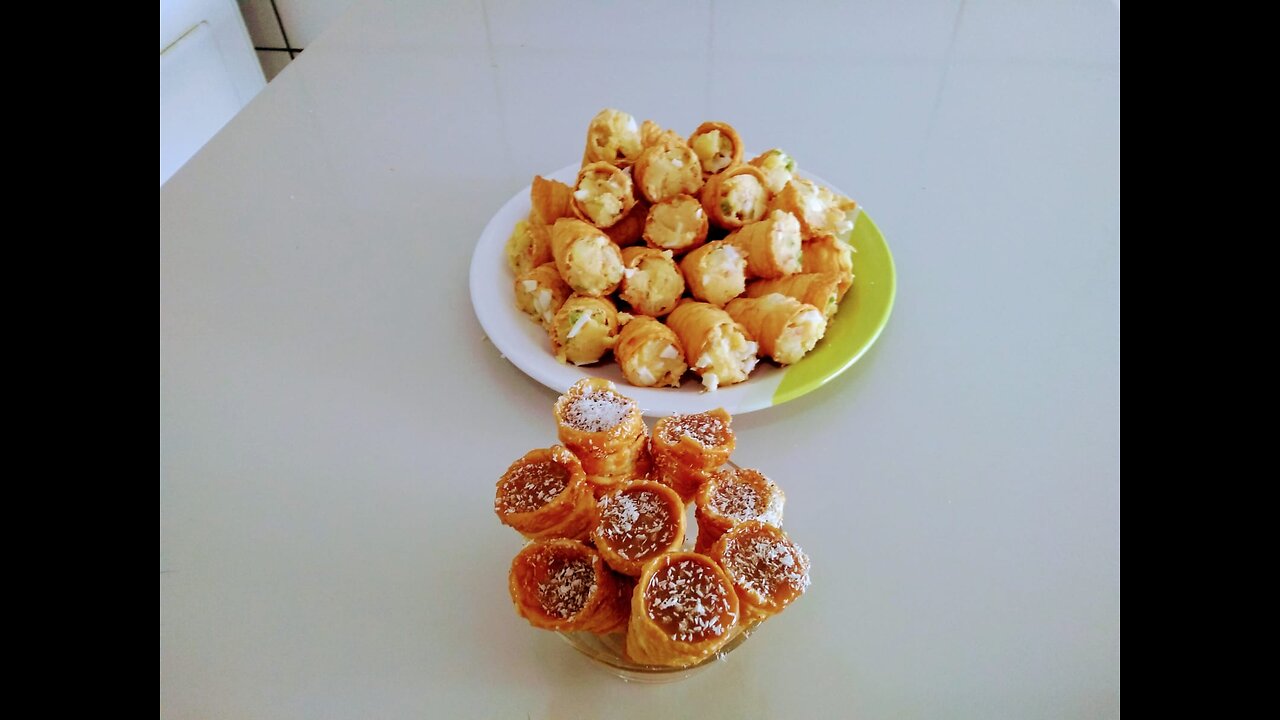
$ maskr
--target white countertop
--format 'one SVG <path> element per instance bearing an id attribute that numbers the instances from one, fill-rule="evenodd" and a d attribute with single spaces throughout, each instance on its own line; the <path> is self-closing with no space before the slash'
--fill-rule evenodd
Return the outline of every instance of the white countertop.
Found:
<path id="1" fill-rule="evenodd" d="M 884 1 L 848 4 L 662 2 L 642 4 L 362 2 L 312 45 L 160 191 L 160 696 L 162 718 L 880 718 L 1118 718 L 1120 705 L 1120 13 L 1110 2 Z M 551 392 L 526 377 L 492 350 L 470 309 L 466 267 L 483 224 L 531 176 L 579 158 L 587 119 L 608 105 L 686 132 L 707 118 L 733 121 L 751 147 L 780 146 L 868 207 L 894 251 L 899 281 L 895 312 L 873 351 L 825 388 L 782 406 L 736 418 L 739 464 L 762 468 L 787 490 L 787 527 L 813 558 L 812 590 L 723 663 L 681 684 L 629 686 L 598 670 L 552 634 L 534 630 L 512 612 L 505 572 L 521 540 L 492 515 L 493 483 L 514 458 L 555 441 Z"/>

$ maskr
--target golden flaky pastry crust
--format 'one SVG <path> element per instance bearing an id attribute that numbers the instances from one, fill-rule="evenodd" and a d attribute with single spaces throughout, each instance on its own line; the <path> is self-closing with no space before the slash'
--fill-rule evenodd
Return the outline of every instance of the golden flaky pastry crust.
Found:
<path id="1" fill-rule="evenodd" d="M 626 641 L 627 654 L 636 662 L 671 667 L 683 667 L 695 664 L 715 653 L 733 637 L 739 625 L 739 600 L 729 577 L 719 565 L 705 555 L 681 552 L 662 555 L 646 563 L 634 591 Z"/>
<path id="2" fill-rule="evenodd" d="M 639 406 L 635 401 L 620 394 L 612 382 L 597 378 L 583 378 L 575 383 L 554 405 L 554 414 L 560 439 L 581 461 L 589 482 L 595 485 L 598 494 L 619 482 L 645 476 L 649 468 L 648 434 Z"/>
<path id="3" fill-rule="evenodd" d="M 779 613 L 806 590 L 810 583 L 809 573 L 810 559 L 780 528 L 752 519 L 738 525 L 723 534 L 710 550 L 710 556 L 729 574 L 740 602 L 743 623 L 761 620 Z"/>
<path id="4" fill-rule="evenodd" d="M 695 497 L 695 517 L 699 528 L 695 550 L 706 553 L 724 532 L 747 520 L 758 520 L 781 528 L 785 499 L 783 491 L 765 475 L 754 469 L 722 468 L 711 473 Z"/>
<path id="5" fill-rule="evenodd" d="M 591 534 L 591 539 L 603 559 L 615 571 L 625 575 L 638 576 L 646 562 L 662 554 L 681 550 L 685 536 L 685 507 L 678 495 L 668 487 L 654 481 L 640 480 L 620 483 L 614 488 L 601 496 L 598 502 L 598 522 Z"/>
<path id="6" fill-rule="evenodd" d="M 581 539 L 588 537 L 597 520 L 596 507 L 592 489 L 577 458 L 564 447 L 556 445 L 549 448 L 532 450 L 512 464 L 498 481 L 495 496 L 495 510 L 501 522 L 515 529 L 527 538 L 538 539 L 559 537 Z"/>
<path id="7" fill-rule="evenodd" d="M 509 591 L 517 613 L 535 627 L 565 632 L 579 631 L 605 634 L 622 630 L 627 625 L 628 611 L 627 586 L 611 572 L 595 550 L 579 541 L 567 539 L 534 540 L 520 551 L 513 560 L 509 575 Z"/>

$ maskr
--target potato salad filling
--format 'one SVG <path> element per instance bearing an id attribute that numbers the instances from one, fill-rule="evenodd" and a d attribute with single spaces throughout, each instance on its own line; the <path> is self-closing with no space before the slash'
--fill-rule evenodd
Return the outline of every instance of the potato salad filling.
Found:
<path id="1" fill-rule="evenodd" d="M 665 260 L 654 257 L 642 257 L 634 266 L 625 269 L 621 295 L 622 299 L 629 303 L 636 313 L 651 316 L 658 316 L 667 314 L 680 299 L 685 287 L 683 277 L 678 268 L 670 258 L 670 251 L 665 251 Z"/>
<path id="2" fill-rule="evenodd" d="M 768 191 L 755 175 L 743 174 L 730 178 L 724 182 L 720 205 L 720 209 L 726 219 L 732 219 L 741 224 L 757 221 L 763 218 L 768 208 Z"/>
<path id="3" fill-rule="evenodd" d="M 723 323 L 712 329 L 693 367 L 701 376 L 703 386 L 710 391 L 714 391 L 721 385 L 733 384 L 745 380 L 757 363 L 758 344 L 747 338 L 741 330 L 733 324 Z"/>
<path id="4" fill-rule="evenodd" d="M 704 172 L 712 175 L 726 169 L 732 161 L 734 149 L 732 140 L 717 130 L 711 130 L 693 139 L 692 148 L 701 162 Z"/>
<path id="5" fill-rule="evenodd" d="M 704 264 L 704 271 L 701 279 L 707 301 L 719 305 L 745 292 L 745 278 L 746 260 L 735 246 L 724 243 L 709 252 Z"/>
<path id="6" fill-rule="evenodd" d="M 596 173 L 582 177 L 574 193 L 574 197 L 582 211 L 586 213 L 593 223 L 599 227 L 608 227 L 619 219 L 625 210 L 625 203 L 628 189 L 612 174 Z"/>
<path id="7" fill-rule="evenodd" d="M 559 347 L 558 357 L 562 360 L 578 365 L 588 364 L 598 361 L 614 342 L 614 329 L 603 312 L 588 308 L 571 308 L 566 304 L 556 316 L 554 331 Z"/>
<path id="8" fill-rule="evenodd" d="M 682 193 L 693 194 L 702 186 L 702 176 L 701 169 L 698 165 L 699 159 L 691 149 L 684 145 L 658 146 L 649 152 L 653 153 L 651 161 L 647 163 L 643 174 L 642 191 L 648 200 L 655 202 L 670 198 Z"/>
<path id="9" fill-rule="evenodd" d="M 774 193 L 780 192 L 793 177 L 795 166 L 794 160 L 781 149 L 773 149 L 758 158 L 751 163 L 760 169 L 765 176 L 767 187 Z"/>
<path id="10" fill-rule="evenodd" d="M 569 248 L 566 260 L 568 271 L 564 280 L 576 291 L 588 295 L 598 296 L 615 288 L 622 278 L 624 269 L 616 246 L 606 236 L 595 236 L 576 241 Z"/>
<path id="11" fill-rule="evenodd" d="M 785 274 L 795 274 L 801 271 L 802 236 L 799 221 L 795 216 L 788 212 L 777 210 L 770 214 L 770 243 L 777 267 Z"/>
<path id="12" fill-rule="evenodd" d="M 663 385 L 670 386 L 678 386 L 687 367 L 682 354 L 676 346 L 663 339 L 655 339 L 647 342 L 635 353 L 630 362 L 633 370 L 627 378 L 643 386 L 651 387 Z"/>
<path id="13" fill-rule="evenodd" d="M 826 320 L 820 311 L 811 308 L 798 315 L 788 323 L 775 343 L 773 359 L 779 363 L 785 365 L 798 361 L 810 351 L 825 334 Z"/>
<path id="14" fill-rule="evenodd" d="M 704 239 L 708 223 L 701 205 L 692 196 L 683 196 L 653 206 L 646 224 L 645 238 L 650 244 L 660 249 L 669 249 L 677 252 L 681 252 L 694 246 Z"/>
<path id="15" fill-rule="evenodd" d="M 828 189 L 805 180 L 791 182 L 797 191 L 805 221 L 815 234 L 828 234 L 842 237 L 852 230 L 854 219 L 852 212 L 854 205 L 851 200 L 836 195 Z"/>
<path id="16" fill-rule="evenodd" d="M 517 306 L 526 314 L 545 328 L 550 328 L 555 314 L 559 307 L 556 303 L 556 299 L 551 290 L 540 285 L 535 279 L 521 280 L 517 288 Z"/>
<path id="17" fill-rule="evenodd" d="M 621 160 L 625 165 L 633 162 L 643 150 L 640 129 L 633 116 L 616 110 L 604 110 L 594 118 L 589 127 L 588 140 L 594 160 L 601 160 L 616 164 Z"/>

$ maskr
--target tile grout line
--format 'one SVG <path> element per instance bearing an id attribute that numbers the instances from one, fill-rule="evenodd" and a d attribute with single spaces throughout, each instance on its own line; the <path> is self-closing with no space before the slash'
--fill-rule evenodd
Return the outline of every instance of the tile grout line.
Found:
<path id="1" fill-rule="evenodd" d="M 288 52 L 291 60 L 296 57 L 296 49 L 292 47 L 287 35 L 282 19 L 277 6 L 276 0 L 269 0 L 280 31 L 285 46 L 284 50 Z"/>

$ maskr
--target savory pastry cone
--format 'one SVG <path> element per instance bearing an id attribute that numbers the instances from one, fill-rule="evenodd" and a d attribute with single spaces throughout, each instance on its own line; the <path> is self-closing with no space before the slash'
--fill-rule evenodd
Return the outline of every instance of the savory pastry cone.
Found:
<path id="1" fill-rule="evenodd" d="M 553 259 L 548 228 L 538 222 L 529 220 L 519 220 L 516 225 L 505 246 L 505 251 L 509 267 L 517 276 Z"/>
<path id="2" fill-rule="evenodd" d="M 712 241 L 685 255 L 680 264 L 687 285 L 694 298 L 719 306 L 742 294 L 745 290 L 747 260 L 735 246 L 723 241 Z"/>
<path id="3" fill-rule="evenodd" d="M 624 268 L 619 297 L 630 305 L 633 313 L 655 317 L 666 315 L 673 309 L 684 293 L 685 284 L 683 275 L 673 259 L 671 251 L 638 246 L 622 249 Z"/>
<path id="4" fill-rule="evenodd" d="M 705 470 L 717 469 L 727 462 L 736 446 L 736 437 L 731 426 L 733 416 L 721 407 L 706 412 L 691 414 L 676 414 L 658 420 L 653 429 L 651 447 L 655 458 L 671 458 L 689 467 Z"/>
<path id="5" fill-rule="evenodd" d="M 572 188 L 562 182 L 548 179 L 535 175 L 532 182 L 530 194 L 531 206 L 530 218 L 547 226 L 553 225 L 555 221 L 563 217 L 573 217 L 571 206 L 572 200 Z"/>
<path id="6" fill-rule="evenodd" d="M 561 277 L 578 294 L 598 297 L 610 294 L 616 289 L 622 278 L 623 270 L 622 256 L 619 247 L 594 226 L 580 220 L 564 218 L 557 220 L 550 233 L 552 254 Z"/>
<path id="7" fill-rule="evenodd" d="M 591 534 L 592 541 L 603 559 L 615 571 L 625 575 L 639 576 L 645 563 L 661 554 L 680 550 L 684 542 L 685 528 L 685 507 L 678 495 L 668 487 L 652 481 L 641 480 L 624 482 L 602 495 L 598 501 L 599 522 Z"/>
<path id="8" fill-rule="evenodd" d="M 801 271 L 801 237 L 799 223 L 793 215 L 784 211 L 774 210 L 765 219 L 750 223 L 727 236 L 724 240 L 740 249 L 746 256 L 748 277 L 777 278 L 797 273 Z"/>
<path id="9" fill-rule="evenodd" d="M 653 204 L 680 194 L 695 195 L 703 185 L 703 176 L 698 156 L 682 141 L 669 140 L 652 145 L 641 153 L 633 169 L 633 179 L 640 193 Z"/>
<path id="10" fill-rule="evenodd" d="M 743 522 L 754 520 L 781 527 L 786 496 L 777 485 L 757 470 L 725 468 L 711 472 L 695 499 L 695 515 L 698 525 L 696 551 L 706 552 L 726 531 Z"/>
<path id="11" fill-rule="evenodd" d="M 573 291 L 562 279 L 554 262 L 548 262 L 516 276 L 514 289 L 517 308 L 548 330 L 552 327 L 555 314 Z"/>
<path id="12" fill-rule="evenodd" d="M 620 247 L 634 245 L 643 242 L 643 232 L 650 208 L 650 204 L 640 198 L 632 207 L 618 222 L 611 226 L 602 230 L 607 237 Z"/>
<path id="13" fill-rule="evenodd" d="M 828 189 L 805 179 L 794 177 L 773 197 L 772 208 L 789 211 L 796 216 L 800 223 L 803 236 L 806 240 L 821 234 L 843 236 L 852 229 L 858 205 L 849 198 L 837 195 Z"/>
<path id="14" fill-rule="evenodd" d="M 640 129 L 633 116 L 621 111 L 606 108 L 593 117 L 588 126 L 586 144 L 583 159 L 584 166 L 594 162 L 603 161 L 622 167 L 630 166 L 639 155 L 642 149 Z"/>
<path id="15" fill-rule="evenodd" d="M 671 667 L 686 667 L 706 659 L 722 648 L 737 632 L 739 625 L 739 601 L 728 575 L 710 558 L 697 553 L 673 552 L 654 558 L 645 565 L 634 592 L 626 638 L 627 655 L 636 662 Z"/>
<path id="16" fill-rule="evenodd" d="M 673 130 L 663 128 L 658 124 L 650 120 L 644 120 L 640 127 L 642 148 L 647 149 L 655 145 L 675 143 L 685 145 L 685 139 Z"/>
<path id="17" fill-rule="evenodd" d="M 758 346 L 745 331 L 743 327 L 724 311 L 711 304 L 690 301 L 682 303 L 668 316 L 667 324 L 677 335 L 693 370 L 701 376 L 702 383 L 707 390 L 715 390 L 721 385 L 733 384 L 745 380 L 758 362 L 756 355 Z"/>
<path id="18" fill-rule="evenodd" d="M 649 459 L 646 427 L 638 404 L 633 400 L 618 393 L 612 382 L 597 378 L 582 378 L 555 402 L 554 410 L 559 438 L 581 461 L 589 482 L 595 483 L 598 491 L 621 481 L 641 477 L 648 473 Z"/>
<path id="19" fill-rule="evenodd" d="M 830 235 L 820 235 L 803 244 L 801 262 L 803 272 L 808 273 L 822 272 L 836 274 L 838 279 L 838 296 L 841 301 L 854 281 L 853 264 L 853 255 L 855 251 L 852 245 Z"/>
<path id="20" fill-rule="evenodd" d="M 612 302 L 607 298 L 599 298 L 574 294 L 565 301 L 554 315 L 549 332 L 555 356 L 559 361 L 582 365 L 598 362 L 615 344 L 619 326 L 619 316 Z"/>
<path id="21" fill-rule="evenodd" d="M 672 330 L 653 318 L 642 316 L 636 316 L 623 325 L 614 347 L 614 355 L 625 378 L 633 385 L 645 387 L 672 386 L 678 387 L 687 367 L 678 337 Z"/>
<path id="22" fill-rule="evenodd" d="M 779 193 L 794 176 L 795 166 L 794 160 L 782 150 L 774 148 L 752 159 L 747 163 L 760 169 L 765 177 L 766 185 L 772 193 Z"/>
<path id="23" fill-rule="evenodd" d="M 568 539 L 548 539 L 531 542 L 514 557 L 509 575 L 509 590 L 517 613 L 535 627 L 562 632 L 581 631 L 603 634 L 620 631 L 627 625 L 629 598 L 625 596 L 626 585 L 611 572 L 595 550 L 579 541 Z"/>
<path id="24" fill-rule="evenodd" d="M 618 167 L 607 162 L 594 162 L 584 166 L 579 172 L 572 194 L 572 210 L 576 216 L 600 228 L 608 228 L 620 221 L 632 208 L 636 201 L 632 178 Z"/>
<path id="25" fill-rule="evenodd" d="M 699 201 L 690 195 L 677 195 L 652 206 L 647 216 L 643 234 L 643 238 L 649 247 L 662 250 L 670 250 L 677 256 L 702 246 L 706 239 L 709 228 L 708 218 Z"/>
<path id="26" fill-rule="evenodd" d="M 742 324 L 759 344 L 761 353 L 770 357 L 781 365 L 788 365 L 799 360 L 810 351 L 825 334 L 827 322 L 821 311 L 812 306 L 778 293 L 774 293 L 758 298 L 738 298 L 729 302 L 725 309 L 734 320 Z"/>
<path id="27" fill-rule="evenodd" d="M 514 462 L 497 482 L 495 502 L 495 510 L 501 522 L 515 529 L 529 539 L 561 537 L 584 540 L 589 536 L 597 521 L 597 510 L 592 489 L 576 456 L 563 447 L 556 444 L 550 448 L 533 450 Z"/>
<path id="28" fill-rule="evenodd" d="M 760 521 L 749 520 L 725 532 L 710 550 L 710 555 L 730 577 L 739 600 L 743 624 L 762 620 L 779 613 L 806 590 L 810 583 L 810 560 L 800 547 L 790 540 L 786 533 L 777 527 Z"/>
<path id="29" fill-rule="evenodd" d="M 688 144 L 698 156 L 705 177 L 718 174 L 742 162 L 743 154 L 743 146 L 740 136 L 732 126 L 719 122 L 703 122 L 690 137 Z"/>
<path id="30" fill-rule="evenodd" d="M 710 178 L 701 191 L 700 200 L 712 224 L 730 230 L 738 229 L 749 223 L 763 219 L 768 210 L 772 195 L 766 185 L 762 172 L 754 166 L 740 165 Z"/>
<path id="31" fill-rule="evenodd" d="M 774 293 L 780 293 L 812 306 L 822 308 L 825 316 L 829 319 L 834 316 L 839 308 L 840 293 L 839 286 L 840 275 L 836 273 L 806 272 L 775 279 L 752 282 L 747 285 L 745 297 L 755 298 Z"/>

